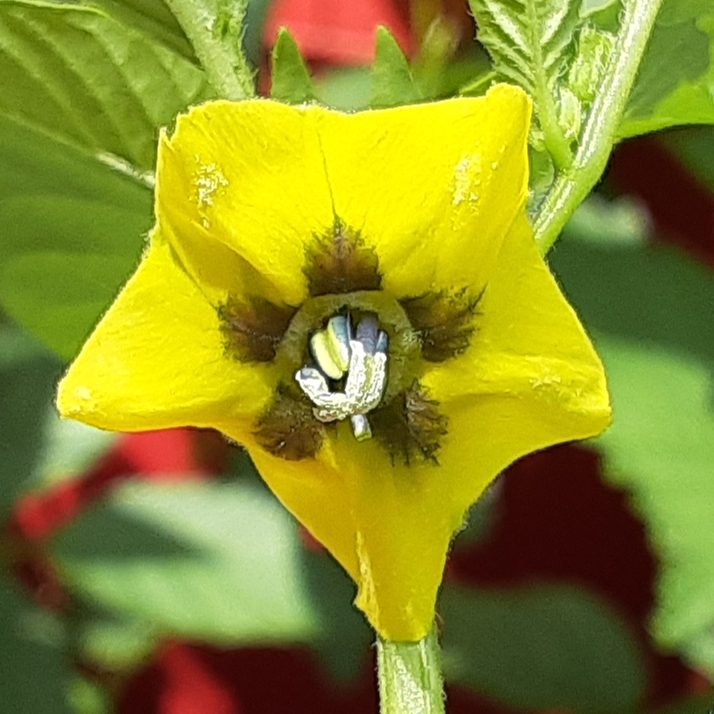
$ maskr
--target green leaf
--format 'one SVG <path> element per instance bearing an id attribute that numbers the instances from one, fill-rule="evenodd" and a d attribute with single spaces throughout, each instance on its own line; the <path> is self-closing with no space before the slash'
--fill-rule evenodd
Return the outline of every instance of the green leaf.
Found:
<path id="1" fill-rule="evenodd" d="M 146 228 L 141 212 L 118 209 L 100 202 L 52 196 L 30 196 L 5 200 L 0 205 L 0 222 L 10 227 L 4 241 L 0 278 L 3 284 L 0 293 L 8 311 L 26 324 L 29 329 L 42 338 L 62 356 L 69 357 L 75 353 L 78 345 L 88 336 L 89 329 L 111 302 L 116 293 L 117 279 L 126 276 L 140 252 L 142 230 Z M 127 247 L 133 243 L 134 250 L 127 252 Z"/>
<path id="2" fill-rule="evenodd" d="M 497 73 L 489 69 L 484 69 L 478 76 L 459 89 L 459 95 L 466 96 L 483 96 L 497 78 Z"/>
<path id="3" fill-rule="evenodd" d="M 421 95 L 412 75 L 411 68 L 397 41 L 387 27 L 378 26 L 376 36 L 376 55 L 372 70 L 372 91 L 369 105 L 374 108 L 383 108 L 416 102 L 421 99 Z"/>
<path id="4" fill-rule="evenodd" d="M 244 481 L 227 483 L 184 483 L 180 485 L 131 484 L 117 492 L 107 507 L 85 514 L 57 539 L 56 555 L 71 590 L 101 607 L 110 608 L 123 617 L 140 619 L 167 633 L 222 643 L 245 643 L 308 640 L 316 636 L 319 626 L 300 567 L 300 546 L 294 521 L 265 489 Z"/>
<path id="5" fill-rule="evenodd" d="M 701 671 L 709 674 L 710 678 L 714 675 L 714 633 L 710 627 L 697 635 L 688 639 L 686 647 L 686 653 L 689 660 L 696 664 L 697 668 Z"/>
<path id="6" fill-rule="evenodd" d="M 695 177 L 706 184 L 714 192 L 714 126 L 690 126 L 666 132 L 658 136 L 658 140 L 675 153 L 679 161 L 683 163 Z"/>
<path id="7" fill-rule="evenodd" d="M 116 443 L 117 433 L 98 429 L 73 420 L 61 419 L 55 411 L 51 410 L 46 418 L 45 429 L 45 438 L 40 459 L 34 471 L 32 486 L 36 488 L 46 487 L 50 483 L 81 475 Z"/>
<path id="8" fill-rule="evenodd" d="M 329 71 L 317 79 L 317 91 L 319 100 L 323 104 L 344 111 L 357 111 L 369 108 L 369 104 L 372 88 L 371 69 L 362 67 L 344 67 Z"/>
<path id="9" fill-rule="evenodd" d="M 18 494 L 26 485 L 40 459 L 45 430 L 45 418 L 48 406 L 52 401 L 61 366 L 56 358 L 17 329 L 4 326 L 0 328 L 0 355 L 4 356 L 0 364 L 0 475 L 0 522 Z"/>
<path id="10" fill-rule="evenodd" d="M 105 617 L 87 617 L 79 624 L 78 643 L 81 649 L 81 657 L 98 665 L 103 669 L 114 672 L 130 671 L 150 656 L 159 639 L 158 634 L 148 622 L 136 620 L 115 620 Z"/>
<path id="11" fill-rule="evenodd" d="M 491 54 L 495 68 L 502 76 L 523 87 L 532 95 L 537 95 L 539 85 L 551 87 L 563 68 L 572 44 L 574 30 L 578 22 L 582 0 L 468 0 L 478 24 L 478 38 Z"/>
<path id="12" fill-rule="evenodd" d="M 194 51 L 189 41 L 176 19 L 163 0 L 81 0 L 81 4 L 91 7 L 97 7 L 121 23 L 141 31 L 193 63 L 197 63 Z"/>
<path id="13" fill-rule="evenodd" d="M 287 28 L 280 28 L 273 50 L 272 59 L 272 72 L 271 95 L 274 99 L 292 104 L 299 104 L 315 100 L 315 90 L 312 79 L 295 40 Z"/>
<path id="14" fill-rule="evenodd" d="M 445 587 L 441 600 L 441 610 L 445 623 L 443 642 L 447 681 L 465 684 L 510 706 L 518 708 L 609 713 L 634 708 L 644 690 L 644 668 L 636 644 L 629 634 L 627 624 L 594 595 L 572 586 L 540 585 L 517 590 L 479 591 Z"/>
<path id="15" fill-rule="evenodd" d="M 532 138 L 539 136 L 542 129 L 542 142 L 551 154 L 557 167 L 566 169 L 572 161 L 571 143 L 579 131 L 581 110 L 579 100 L 562 83 L 561 79 L 565 74 L 573 54 L 574 32 L 579 22 L 582 0 L 468 0 L 478 26 L 478 38 L 492 57 L 495 70 L 504 78 L 523 87 L 533 97 L 538 123 Z"/>
<path id="16" fill-rule="evenodd" d="M 592 333 L 607 370 L 614 408 L 614 425 L 596 442 L 603 452 L 609 478 L 632 495 L 633 502 L 648 527 L 662 568 L 658 586 L 658 603 L 653 622 L 655 635 L 664 646 L 675 647 L 696 659 L 699 638 L 714 628 L 714 533 L 711 506 L 714 501 L 714 408 L 713 404 L 714 324 L 711 319 L 714 302 L 714 276 L 707 268 L 670 249 L 654 246 L 585 243 L 565 240 L 551 261 L 559 278 Z"/>
<path id="17" fill-rule="evenodd" d="M 355 682 L 363 671 L 364 663 L 370 648 L 374 642 L 374 633 L 363 615 L 353 604 L 356 594 L 356 585 L 340 565 L 326 552 L 312 552 L 305 550 L 302 554 L 302 565 L 313 603 L 320 621 L 320 632 L 311 643 L 322 658 L 322 663 L 335 680 L 342 683 Z"/>
<path id="18" fill-rule="evenodd" d="M 159 128 L 172 122 L 177 113 L 206 96 L 207 89 L 203 73 L 181 56 L 152 41 L 144 34 L 123 25 L 97 9 L 62 3 L 46 3 L 29 0 L 1 0 L 0 5 L 0 82 L 5 90 L 0 95 L 0 114 L 95 154 L 117 156 L 143 171 L 153 170 Z"/>
<path id="19" fill-rule="evenodd" d="M 3 714 L 69 714 L 67 696 L 70 676 L 64 656 L 65 634 L 62 624 L 50 613 L 26 603 L 15 591 L 14 585 L 0 576 L 0 661 L 2 665 L 2 675 L 0 679 L 0 700 Z"/>
<path id="20" fill-rule="evenodd" d="M 599 30 L 611 33 L 616 34 L 619 29 L 620 19 L 623 8 L 622 5 L 622 0 L 597 0 L 594 2 L 591 0 L 584 0 L 582 5 L 581 16 L 584 19 L 591 25 Z"/>
<path id="21" fill-rule="evenodd" d="M 643 245 L 649 238 L 651 227 L 646 214 L 640 206 L 625 196 L 614 200 L 606 200 L 597 194 L 592 194 L 585 202 L 580 205 L 564 229 L 563 238 L 577 240 L 597 244 Z"/>
<path id="22" fill-rule="evenodd" d="M 646 133 L 681 124 L 714 123 L 714 7 L 710 0 L 665 0 L 650 40 L 618 131 L 619 138 L 624 138 Z"/>
<path id="23" fill-rule="evenodd" d="M 112 302 L 119 288 L 134 268 L 141 254 L 143 239 L 153 221 L 151 191 L 133 177 L 120 174 L 76 149 L 53 141 L 0 116 L 0 224 L 3 228 L 0 238 L 0 301 L 9 314 L 66 359 L 73 357 L 102 313 Z"/>
<path id="24" fill-rule="evenodd" d="M 109 691 L 98 683 L 82 677 L 76 676 L 70 680 L 69 687 L 68 698 L 74 714 L 112 714 L 115 710 Z"/>

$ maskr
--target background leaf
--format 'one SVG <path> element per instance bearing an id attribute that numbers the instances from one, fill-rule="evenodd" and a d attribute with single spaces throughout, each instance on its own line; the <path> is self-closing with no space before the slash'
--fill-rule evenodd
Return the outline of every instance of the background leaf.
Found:
<path id="1" fill-rule="evenodd" d="M 505 78 L 525 88 L 532 95 L 538 94 L 538 85 L 551 86 L 561 71 L 568 56 L 575 28 L 579 19 L 582 0 L 468 0 L 478 24 L 478 39 L 485 45 L 492 57 L 495 69 Z"/>
<path id="2" fill-rule="evenodd" d="M 600 30 L 612 33 L 617 33 L 619 26 L 619 21 L 622 11 L 622 0 L 584 0 L 581 13 L 584 18 L 595 27 Z"/>
<path id="3" fill-rule="evenodd" d="M 76 149 L 49 139 L 0 116 L 0 224 L 4 227 L 0 236 L 0 300 L 9 314 L 67 360 L 74 355 L 139 259 L 144 238 L 153 221 L 151 191 L 134 178 L 118 173 Z"/>
<path id="4" fill-rule="evenodd" d="M 293 104 L 301 104 L 315 99 L 315 92 L 312 79 L 295 40 L 286 28 L 280 28 L 273 50 L 272 59 L 272 72 L 271 95 L 274 99 Z"/>
<path id="5" fill-rule="evenodd" d="M 206 96 L 207 86 L 203 73 L 184 57 L 94 7 L 23 0 L 0 0 L 0 81 L 5 89 L 0 95 L 0 247 L 0 300 L 8 313 L 65 358 L 72 357 L 135 266 L 152 221 L 150 178 L 153 171 L 159 127 L 171 123 L 177 113 Z M 158 0 L 140 6 L 118 1 L 111 5 L 165 19 Z"/>
<path id="6" fill-rule="evenodd" d="M 618 132 L 621 138 L 642 134 L 681 124 L 714 123 L 714 5 L 708 0 L 664 0 Z"/>
<path id="7" fill-rule="evenodd" d="M 293 520 L 263 487 L 246 483 L 188 483 L 179 485 L 133 484 L 121 489 L 107 506 L 85 514 L 57 540 L 56 555 L 70 588 L 80 596 L 123 615 L 151 622 L 159 631 L 216 642 L 237 643 L 308 640 L 317 634 L 318 624 L 300 568 L 300 552 Z"/>
<path id="8" fill-rule="evenodd" d="M 355 681 L 362 672 L 366 657 L 374 642 L 374 632 L 361 612 L 352 604 L 356 594 L 356 585 L 339 564 L 326 551 L 316 552 L 304 551 L 303 556 L 303 569 L 314 606 L 319 618 L 320 632 L 310 643 L 321 656 L 323 665 L 335 680 L 342 683 Z"/>
<path id="9" fill-rule="evenodd" d="M 61 419 L 52 407 L 45 418 L 45 437 L 38 462 L 33 471 L 32 487 L 45 488 L 48 484 L 80 475 L 93 466 L 115 443 L 118 437 L 118 433 L 101 430 L 73 420 Z"/>
<path id="10" fill-rule="evenodd" d="M 554 253 L 552 263 L 564 288 L 591 331 L 607 369 L 615 414 L 613 426 L 596 442 L 605 455 L 607 471 L 612 481 L 632 494 L 633 502 L 648 526 L 662 569 L 658 587 L 658 606 L 654 616 L 655 635 L 663 645 L 685 651 L 694 659 L 701 644 L 701 636 L 714 628 L 714 530 L 711 526 L 711 505 L 714 501 L 714 412 L 712 371 L 714 367 L 714 324 L 711 319 L 714 302 L 714 277 L 707 269 L 671 249 L 647 245 L 597 244 L 574 240 L 572 233 Z M 704 667 L 712 662 L 696 660 Z"/>
<path id="11" fill-rule="evenodd" d="M 416 102 L 422 97 L 415 82 L 408 62 L 395 38 L 386 27 L 381 26 L 377 28 L 376 39 L 376 55 L 372 70 L 372 91 L 370 101 L 370 107 L 381 108 Z"/>
<path id="12" fill-rule="evenodd" d="M 113 154 L 144 171 L 153 169 L 159 128 L 173 121 L 176 113 L 206 96 L 207 89 L 203 73 L 181 56 L 152 41 L 145 35 L 121 24 L 97 9 L 74 5 L 35 2 L 31 0 L 1 0 L 0 10 L 0 81 L 5 89 L 0 96 L 0 113 L 21 123 L 96 154 Z"/>
<path id="13" fill-rule="evenodd" d="M 12 585 L 0 574 L 0 665 L 2 672 L 0 679 L 0 698 L 3 714 L 69 714 L 69 708 L 67 702 L 69 671 L 63 652 L 65 636 L 64 627 L 52 614 L 23 602 Z"/>
<path id="14" fill-rule="evenodd" d="M 0 523 L 20 491 L 24 488 L 40 460 L 40 451 L 45 435 L 45 417 L 48 405 L 52 401 L 56 382 L 61 370 L 61 363 L 42 346 L 15 328 L 0 325 Z"/>
<path id="15" fill-rule="evenodd" d="M 636 645 L 629 635 L 625 623 L 593 595 L 574 587 L 549 585 L 511 591 L 468 590 L 446 587 L 441 599 L 441 609 L 445 623 L 443 641 L 447 679 L 472 686 L 477 691 L 519 708 L 611 713 L 633 708 L 642 694 L 644 686 L 644 668 Z"/>
<path id="16" fill-rule="evenodd" d="M 127 25 L 143 32 L 155 40 L 192 62 L 197 64 L 197 59 L 190 43 L 178 22 L 163 0 L 82 0 L 82 4 L 91 7 L 97 7 L 121 23 Z"/>
<path id="17" fill-rule="evenodd" d="M 675 153 L 678 161 L 684 164 L 693 175 L 708 187 L 710 191 L 714 191 L 714 126 L 690 126 L 666 132 L 658 136 L 658 141 L 663 143 L 666 147 Z"/>

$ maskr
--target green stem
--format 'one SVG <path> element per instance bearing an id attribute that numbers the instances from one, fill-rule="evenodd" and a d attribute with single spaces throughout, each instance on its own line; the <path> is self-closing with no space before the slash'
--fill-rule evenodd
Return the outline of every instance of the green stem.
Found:
<path id="1" fill-rule="evenodd" d="M 620 31 L 617 38 L 598 93 L 593 101 L 572 166 L 560 173 L 547 193 L 534 224 L 536 238 L 542 254 L 546 254 L 555 242 L 566 222 L 602 176 L 616 138 L 616 133 L 662 0 L 630 0 L 625 2 L 625 10 Z"/>
<path id="2" fill-rule="evenodd" d="M 165 0 L 191 42 L 198 58 L 212 86 L 220 97 L 235 100 L 242 100 L 255 95 L 252 72 L 242 51 L 243 23 L 247 6 L 247 0 Z"/>
<path id="3" fill-rule="evenodd" d="M 440 654 L 436 633 L 434 628 L 425 638 L 415 643 L 398 643 L 378 638 L 377 642 L 380 707 L 381 714 L 445 714 Z"/>
<path id="4" fill-rule="evenodd" d="M 556 105 L 552 89 L 548 84 L 545 69 L 536 69 L 534 80 L 534 97 L 538 112 L 538 116 L 543 133 L 546 147 L 551 155 L 557 168 L 564 170 L 571 166 L 573 159 L 570 144 L 561 128 L 558 118 Z M 533 63 L 535 68 L 544 68 L 544 62 L 540 40 L 540 21 L 537 14 L 535 4 L 538 0 L 530 0 L 525 7 L 528 24 L 538 31 L 532 42 L 534 56 Z"/>

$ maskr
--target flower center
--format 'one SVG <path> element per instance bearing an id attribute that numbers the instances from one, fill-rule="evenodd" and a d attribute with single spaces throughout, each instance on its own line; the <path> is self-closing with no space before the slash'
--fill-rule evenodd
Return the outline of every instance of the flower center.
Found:
<path id="1" fill-rule="evenodd" d="M 302 391 L 312 400 L 314 416 L 320 421 L 326 423 L 349 418 L 355 438 L 360 441 L 372 438 L 372 431 L 366 415 L 380 404 L 386 388 L 389 337 L 386 332 L 380 329 L 377 317 L 374 313 L 364 313 L 354 329 L 352 316 L 348 313 L 332 316 L 325 328 L 312 334 L 310 341 L 310 352 L 315 364 L 307 364 L 295 373 L 295 378 Z"/>

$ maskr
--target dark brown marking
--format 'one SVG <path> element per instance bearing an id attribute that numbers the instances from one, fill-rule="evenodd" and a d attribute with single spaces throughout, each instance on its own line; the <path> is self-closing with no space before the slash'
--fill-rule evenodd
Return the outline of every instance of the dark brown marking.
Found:
<path id="1" fill-rule="evenodd" d="M 258 443 L 270 453 L 290 461 L 294 461 L 314 457 L 322 445 L 325 434 L 325 426 L 314 417 L 311 406 L 307 400 L 292 395 L 286 388 L 278 388 L 275 400 L 259 420 L 255 434 Z"/>
<path id="2" fill-rule="evenodd" d="M 422 354 L 425 360 L 433 362 L 443 362 L 460 354 L 467 349 L 475 329 L 472 323 L 480 296 L 474 300 L 467 297 L 465 290 L 451 295 L 444 292 L 430 293 L 417 297 L 402 299 L 400 302 L 415 331 L 420 335 Z"/>
<path id="3" fill-rule="evenodd" d="M 448 419 L 438 412 L 439 403 L 428 398 L 416 380 L 409 389 L 398 395 L 389 402 L 370 413 L 369 418 L 374 435 L 388 449 L 393 461 L 398 457 L 402 457 L 407 466 L 416 459 L 429 460 L 438 463 L 436 455 L 440 447 L 440 438 L 447 434 Z"/>
<path id="4" fill-rule="evenodd" d="M 283 305 L 276 305 L 262 298 L 251 298 L 247 300 L 230 299 L 218 308 L 218 314 L 222 324 L 221 328 L 225 338 L 227 351 L 242 362 L 269 362 L 274 359 L 281 340 L 297 309 Z"/>
<path id="5" fill-rule="evenodd" d="M 308 281 L 309 294 L 313 297 L 331 294 L 342 294 L 360 291 L 381 289 L 382 280 L 379 271 L 378 259 L 374 251 L 365 246 L 358 235 L 350 233 L 340 224 L 336 224 L 333 235 L 318 240 L 313 248 L 308 252 L 306 266 L 304 271 Z"/>

